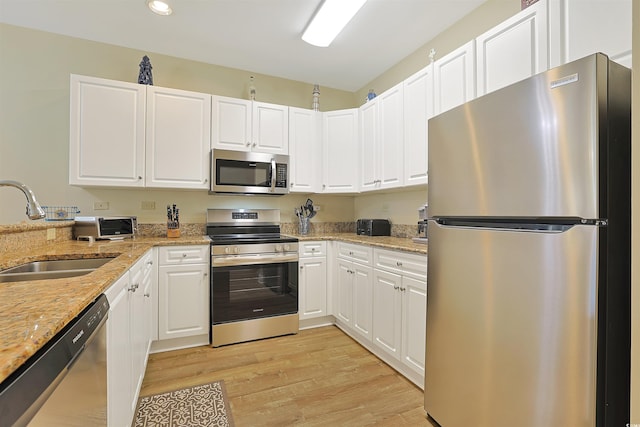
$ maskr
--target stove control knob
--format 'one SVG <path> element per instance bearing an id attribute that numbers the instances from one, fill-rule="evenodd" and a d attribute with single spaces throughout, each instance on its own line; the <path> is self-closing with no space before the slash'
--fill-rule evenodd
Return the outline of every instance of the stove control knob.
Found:
<path id="1" fill-rule="evenodd" d="M 282 250 L 282 246 L 280 245 L 276 245 L 275 247 L 275 251 L 277 252 L 281 252 Z"/>
<path id="2" fill-rule="evenodd" d="M 239 252 L 239 248 L 236 246 L 234 246 L 233 250 L 235 254 L 238 254 Z"/>
<path id="3" fill-rule="evenodd" d="M 284 251 L 290 251 L 290 246 L 289 244 L 285 244 L 284 247 Z"/>
<path id="4" fill-rule="evenodd" d="M 230 249 L 229 247 L 225 247 L 224 250 L 225 253 L 228 254 L 230 253 Z"/>

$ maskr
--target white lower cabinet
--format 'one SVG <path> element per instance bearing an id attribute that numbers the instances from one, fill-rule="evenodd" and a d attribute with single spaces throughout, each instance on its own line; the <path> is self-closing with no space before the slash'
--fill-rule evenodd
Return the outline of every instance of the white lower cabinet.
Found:
<path id="1" fill-rule="evenodd" d="M 304 320 L 327 316 L 327 273 L 326 242 L 299 242 L 299 319 Z"/>
<path id="2" fill-rule="evenodd" d="M 210 318 L 209 314 L 210 298 L 208 246 L 196 245 L 194 246 L 168 246 L 159 248 L 158 285 L 158 342 L 154 344 L 154 351 L 208 344 L 209 340 Z"/>
<path id="3" fill-rule="evenodd" d="M 152 259 L 153 250 L 149 250 L 134 266 L 124 274 L 105 292 L 110 304 L 109 317 L 107 321 L 107 366 L 108 402 L 107 417 L 109 426 L 130 426 L 133 418 L 138 396 L 144 375 L 151 338 L 151 284 L 144 281 L 149 277 L 151 281 L 152 276 L 146 276 L 148 262 Z"/>
<path id="4" fill-rule="evenodd" d="M 426 324 L 426 305 L 427 289 L 426 278 L 427 262 L 424 256 L 380 249 L 374 249 L 373 295 L 373 342 L 375 347 L 382 352 L 383 360 L 385 355 L 401 363 L 396 367 L 415 383 L 422 387 L 424 376 Z"/>
<path id="5" fill-rule="evenodd" d="M 355 334 L 357 338 L 368 342 L 372 342 L 372 274 L 371 259 L 372 249 L 369 247 L 338 242 L 338 250 L 336 262 L 337 269 L 336 286 L 336 311 L 335 315 L 337 324 L 347 329 Z"/>

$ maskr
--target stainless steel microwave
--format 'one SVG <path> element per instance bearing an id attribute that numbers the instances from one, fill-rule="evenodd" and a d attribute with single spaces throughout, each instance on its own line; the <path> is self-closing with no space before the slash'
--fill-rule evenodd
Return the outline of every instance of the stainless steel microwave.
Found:
<path id="1" fill-rule="evenodd" d="M 211 153 L 211 185 L 210 189 L 212 193 L 230 193 L 253 194 L 281 195 L 289 193 L 289 156 L 272 154 L 213 149 Z"/>

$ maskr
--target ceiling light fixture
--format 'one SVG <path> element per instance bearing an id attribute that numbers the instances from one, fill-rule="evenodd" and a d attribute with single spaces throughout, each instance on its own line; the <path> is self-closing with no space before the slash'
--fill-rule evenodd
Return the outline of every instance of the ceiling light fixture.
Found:
<path id="1" fill-rule="evenodd" d="M 327 47 L 343 29 L 346 25 L 360 9 L 367 0 L 324 0 L 324 1 L 305 30 L 302 36 L 302 40 L 315 46 L 322 47 Z"/>
<path id="2" fill-rule="evenodd" d="M 147 0 L 147 4 L 150 10 L 159 15 L 164 15 L 164 16 L 172 14 L 172 10 L 168 2 L 160 0 Z"/>

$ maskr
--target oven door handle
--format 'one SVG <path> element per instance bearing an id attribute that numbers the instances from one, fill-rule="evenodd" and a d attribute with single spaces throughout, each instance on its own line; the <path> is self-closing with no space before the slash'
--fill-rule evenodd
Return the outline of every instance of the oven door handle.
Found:
<path id="1" fill-rule="evenodd" d="M 273 192 L 275 191 L 276 179 L 276 162 L 275 158 L 272 158 L 271 161 L 271 190 L 269 191 Z"/>
<path id="2" fill-rule="evenodd" d="M 242 255 L 220 256 L 213 256 L 211 259 L 211 264 L 213 268 L 218 267 L 250 265 L 268 264 L 294 262 L 298 262 L 298 253 L 282 253 L 284 254 L 254 255 Z"/>

